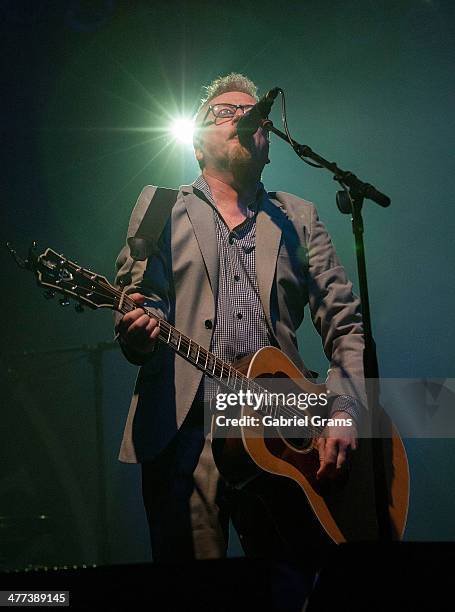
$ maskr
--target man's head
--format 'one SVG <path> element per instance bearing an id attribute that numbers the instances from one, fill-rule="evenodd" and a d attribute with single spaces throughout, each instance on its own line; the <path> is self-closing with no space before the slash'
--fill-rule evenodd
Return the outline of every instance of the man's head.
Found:
<path id="1" fill-rule="evenodd" d="M 257 101 L 257 87 L 252 81 L 243 75 L 234 72 L 226 76 L 218 78 L 206 87 L 206 95 L 202 101 L 197 113 L 194 141 L 195 154 L 201 169 L 220 171 L 230 171 L 235 175 L 249 175 L 259 178 L 263 168 L 268 161 L 268 141 L 266 133 L 260 129 L 252 136 L 240 142 L 237 133 L 237 124 L 243 113 L 248 111 Z"/>

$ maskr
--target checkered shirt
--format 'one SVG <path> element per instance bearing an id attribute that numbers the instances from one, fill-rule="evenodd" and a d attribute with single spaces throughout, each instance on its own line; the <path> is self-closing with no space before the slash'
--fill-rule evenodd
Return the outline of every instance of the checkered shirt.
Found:
<path id="1" fill-rule="evenodd" d="M 232 362 L 244 356 L 255 352 L 263 347 L 271 345 L 273 341 L 268 326 L 260 298 L 256 275 L 255 253 L 256 231 L 256 215 L 262 199 L 267 196 L 262 184 L 258 184 L 256 199 L 247 209 L 247 219 L 231 231 L 218 211 L 208 184 L 202 175 L 192 185 L 213 209 L 219 259 L 219 272 L 215 323 L 210 350 L 218 357 L 228 362 Z M 214 382 L 206 378 L 204 397 L 206 401 L 214 396 L 217 386 Z"/>

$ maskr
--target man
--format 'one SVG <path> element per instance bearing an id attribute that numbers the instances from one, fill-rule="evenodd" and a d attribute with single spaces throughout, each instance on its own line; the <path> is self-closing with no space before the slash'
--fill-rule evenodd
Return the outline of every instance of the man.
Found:
<path id="1" fill-rule="evenodd" d="M 202 174 L 191 186 L 180 187 L 175 205 L 157 244 L 146 261 L 133 263 L 128 246 L 119 254 L 117 284 L 149 312 L 172 323 L 181 332 L 228 362 L 270 345 L 280 347 L 301 370 L 303 366 L 295 337 L 307 302 L 331 364 L 327 385 L 336 387 L 336 379 L 347 375 L 361 378 L 363 342 L 359 303 L 312 204 L 286 193 L 268 194 L 260 181 L 263 168 L 268 162 L 269 144 L 266 132 L 260 128 L 246 142 L 237 135 L 237 122 L 257 101 L 255 84 L 242 75 L 233 73 L 212 82 L 198 111 L 195 152 Z M 212 457 L 210 438 L 204 432 L 204 403 L 215 391 L 192 365 L 156 341 L 159 331 L 158 321 L 139 307 L 116 321 L 117 335 L 127 359 L 141 366 L 119 456 L 122 461 L 142 463 L 143 495 L 150 528 L 154 560 L 169 561 L 187 558 L 217 558 L 226 554 L 229 515 L 233 520 L 247 555 L 297 556 L 310 539 L 317 547 L 324 539 L 296 484 L 285 478 L 262 474 L 239 491 L 234 491 L 221 480 Z M 336 478 L 344 469 L 350 453 L 356 450 L 356 433 L 353 427 L 346 435 L 329 429 L 319 441 L 320 467 L 317 478 Z M 147 186 L 139 197 L 130 222 L 128 236 L 133 237 L 157 190 Z M 330 416 L 359 418 L 359 403 L 341 395 L 330 408 Z"/>

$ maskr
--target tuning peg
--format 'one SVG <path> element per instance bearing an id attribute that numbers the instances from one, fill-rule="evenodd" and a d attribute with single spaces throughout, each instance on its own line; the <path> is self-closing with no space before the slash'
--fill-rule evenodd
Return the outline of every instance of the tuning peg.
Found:
<path id="1" fill-rule="evenodd" d="M 68 298 L 65 297 L 61 299 L 60 298 L 59 302 L 62 307 L 66 307 L 66 306 L 70 305 L 70 302 Z"/>
<path id="2" fill-rule="evenodd" d="M 75 306 L 75 311 L 78 313 L 83 313 L 84 311 L 83 305 L 81 303 L 77 303 Z"/>
<path id="3" fill-rule="evenodd" d="M 54 298 L 55 296 L 55 291 L 54 291 L 50 289 L 46 291 L 43 294 L 45 298 L 46 299 L 48 300 Z"/>

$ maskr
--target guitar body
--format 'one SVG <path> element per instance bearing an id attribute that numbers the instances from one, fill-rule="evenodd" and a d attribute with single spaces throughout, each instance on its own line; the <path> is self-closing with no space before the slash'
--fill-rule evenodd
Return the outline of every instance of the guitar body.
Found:
<path id="1" fill-rule="evenodd" d="M 341 479 L 316 481 L 316 473 L 319 468 L 319 455 L 315 439 L 309 438 L 306 444 L 301 444 L 299 440 L 285 439 L 277 428 L 276 437 L 264 436 L 262 426 L 244 426 L 231 437 L 225 433 L 218 438 L 214 419 L 212 423 L 213 449 L 215 461 L 220 472 L 227 481 L 234 485 L 240 485 L 255 477 L 261 470 L 280 476 L 291 478 L 300 486 L 322 527 L 334 542 L 378 540 L 372 460 L 372 440 L 364 438 L 358 440 L 358 449 L 352 453 L 351 467 Z M 383 433 L 389 436 L 383 439 L 389 515 L 394 539 L 401 539 L 406 523 L 409 495 L 409 472 L 405 449 L 396 429 L 385 414 L 380 415 Z M 297 392 L 324 394 L 326 385 L 316 384 L 306 379 L 294 364 L 277 348 L 267 347 L 235 363 L 235 367 L 250 379 L 289 377 L 297 388 Z M 241 409 L 242 416 L 256 416 L 252 408 L 246 406 Z"/>

